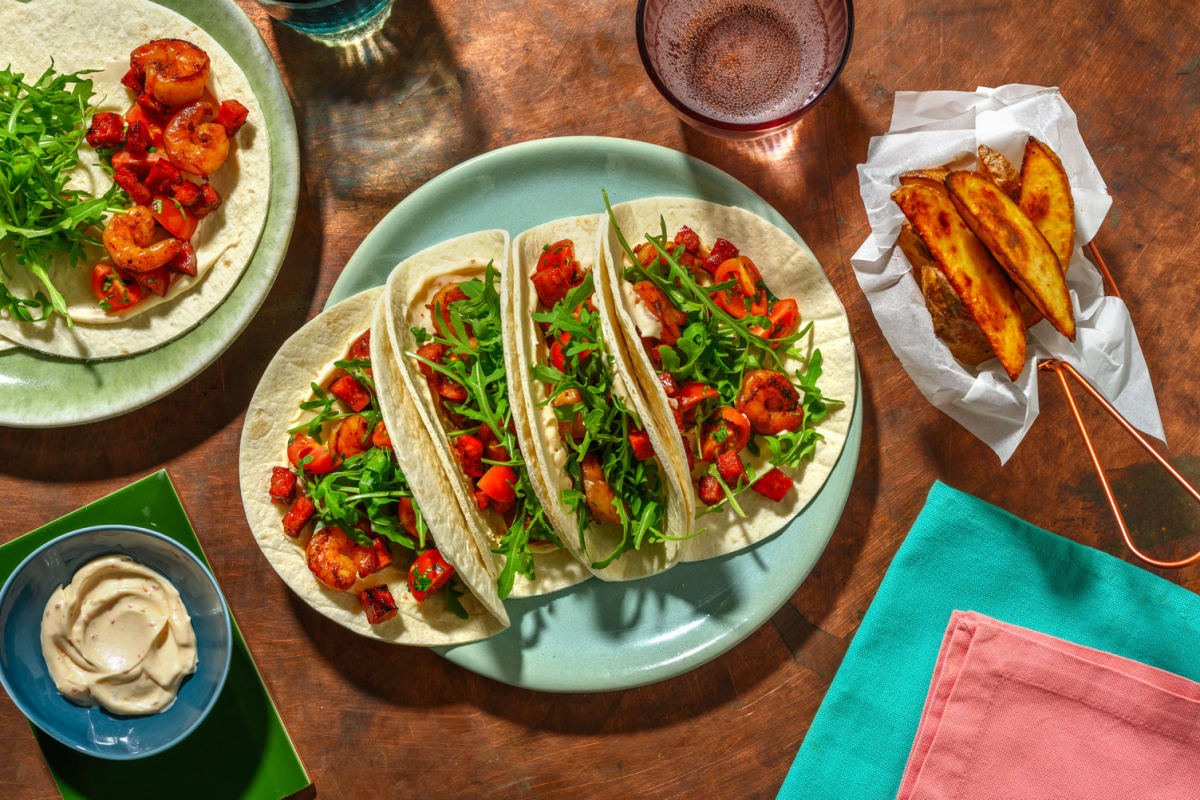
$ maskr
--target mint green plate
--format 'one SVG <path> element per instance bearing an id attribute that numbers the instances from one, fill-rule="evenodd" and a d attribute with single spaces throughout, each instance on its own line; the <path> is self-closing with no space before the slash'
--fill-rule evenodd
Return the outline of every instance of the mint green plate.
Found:
<path id="1" fill-rule="evenodd" d="M 224 47 L 245 73 L 264 114 L 270 138 L 271 162 L 270 199 L 266 224 L 252 260 L 233 291 L 203 322 L 161 348 L 125 358 L 89 363 L 46 356 L 19 349 L 0 353 L 0 425 L 39 428 L 91 423 L 132 411 L 164 396 L 191 380 L 220 356 L 244 330 L 265 299 L 282 264 L 293 226 L 298 202 L 299 172 L 298 143 L 292 107 L 274 60 L 251 21 L 232 0 L 156 0 L 198 24 Z"/>
<path id="2" fill-rule="evenodd" d="M 599 691 L 624 689 L 680 675 L 727 651 L 760 626 L 788 600 L 811 570 L 834 531 L 848 497 L 857 463 L 862 427 L 861 388 L 856 386 L 853 414 L 844 448 L 824 487 L 783 531 L 735 554 L 678 566 L 657 576 L 630 583 L 606 583 L 596 579 L 544 597 L 507 601 L 512 627 L 482 642 L 437 649 L 447 659 L 475 672 L 509 684 L 545 691 Z M 641 142 L 599 137 L 568 137 L 523 143 L 481 155 L 438 176 L 397 205 L 362 242 L 333 288 L 328 304 L 383 283 L 393 267 L 405 257 L 439 241 L 476 230 L 501 227 L 515 234 L 548 220 L 604 210 L 599 189 L 606 188 L 614 202 L 659 195 L 689 196 L 747 208 L 772 222 L 806 247 L 794 229 L 756 193 L 724 172 L 685 154 Z"/>
<path id="3" fill-rule="evenodd" d="M 278 800 L 305 789 L 311 783 L 236 623 L 231 617 L 233 648 L 229 670 L 222 693 L 204 721 L 183 741 L 162 753 L 134 761 L 115 761 L 92 757 L 65 746 L 31 725 L 55 782 L 65 800 L 116 797 L 131 799 L 169 797 L 174 799 L 243 798 L 247 800 Z M 94 525 L 131 525 L 150 528 L 180 543 L 210 567 L 166 471 L 161 470 L 0 547 L 0 583 L 35 549 L 66 532 Z"/>

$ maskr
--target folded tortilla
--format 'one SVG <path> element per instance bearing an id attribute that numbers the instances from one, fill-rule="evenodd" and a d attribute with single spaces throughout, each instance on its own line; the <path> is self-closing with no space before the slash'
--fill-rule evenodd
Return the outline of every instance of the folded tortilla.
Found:
<path id="1" fill-rule="evenodd" d="M 565 502 L 563 492 L 577 487 L 565 468 L 568 458 L 556 416 L 547 401 L 545 383 L 531 379 L 530 370 L 536 364 L 547 365 L 550 351 L 533 316 L 540 302 L 530 280 L 545 245 L 564 239 L 572 239 L 580 266 L 588 272 L 601 268 L 599 232 L 607 217 L 597 214 L 548 222 L 520 234 L 514 239 L 508 285 L 512 308 L 503 321 L 513 331 L 508 349 L 510 391 L 518 418 L 517 431 L 522 450 L 535 473 L 534 486 L 564 545 L 595 575 L 605 580 L 631 580 L 662 572 L 679 561 L 682 541 L 647 542 L 640 549 L 627 551 L 601 570 L 590 566 L 620 545 L 622 536 L 619 526 L 591 523 L 581 532 L 578 519 Z M 624 349 L 609 347 L 609 361 L 614 374 L 613 391 L 627 406 L 635 410 L 654 447 L 663 481 L 666 510 L 664 533 L 679 540 L 685 535 L 692 515 L 690 490 L 685 489 L 674 465 L 682 455 L 658 456 L 681 448 L 678 437 L 664 433 L 636 386 L 631 363 Z M 604 297 L 597 280 L 594 298 L 604 328 L 612 324 L 612 301 Z"/>
<path id="2" fill-rule="evenodd" d="M 740 550 L 781 530 L 809 504 L 828 478 L 843 449 L 856 397 L 856 357 L 844 308 L 811 251 L 775 225 L 746 210 L 690 198 L 661 197 L 636 200 L 612 206 L 615 221 L 631 248 L 644 241 L 647 234 L 660 235 L 663 219 L 669 236 L 686 224 L 710 247 L 718 237 L 728 239 L 757 265 L 767 286 L 779 298 L 794 298 L 799 306 L 802 326 L 813 321 L 809 335 L 795 344 L 809 356 L 819 347 L 824 367 L 818 384 L 830 404 L 828 415 L 816 428 L 825 439 L 817 443 L 813 460 L 788 473 L 796 486 L 778 503 L 750 490 L 737 496 L 746 517 L 742 519 L 728 506 L 700 517 L 693 525 L 706 531 L 684 542 L 682 561 L 696 561 Z M 597 272 L 613 305 L 618 324 L 605 329 L 612 348 L 622 347 L 630 358 L 642 392 L 664 430 L 676 431 L 671 407 L 639 338 L 631 284 L 622 277 L 627 260 L 611 223 L 602 227 L 600 235 L 605 268 Z M 697 510 L 704 508 L 696 498 L 682 443 L 675 451 L 677 468 Z M 744 449 L 742 458 L 762 476 L 770 467 L 766 447 L 758 457 Z M 789 359 L 784 363 L 789 374 L 806 366 L 801 360 Z"/>
<path id="3" fill-rule="evenodd" d="M 444 470 L 451 476 L 450 491 L 439 498 L 439 504 L 456 503 L 466 520 L 466 528 L 481 553 L 491 557 L 491 574 L 497 578 L 502 564 L 492 550 L 508 530 L 499 515 L 491 511 L 480 512 L 474 500 L 473 487 L 453 454 L 444 421 L 438 413 L 436 401 L 411 355 L 418 347 L 411 327 L 431 328 L 431 316 L 427 307 L 438 288 L 449 280 L 460 281 L 482 276 L 489 262 L 493 262 L 501 277 L 501 314 L 510 306 L 503 277 L 508 271 L 510 238 L 506 231 L 492 230 L 469 234 L 437 244 L 406 259 L 395 268 L 388 279 L 385 297 L 388 333 L 391 347 L 406 389 L 416 400 L 416 405 L 427 429 L 432 432 L 436 450 Z M 586 568 L 566 548 L 544 552 L 534 551 L 534 581 L 519 574 L 510 596 L 520 597 L 544 594 L 572 585 L 588 577 Z M 510 403 L 515 410 L 520 403 L 510 386 Z M 511 350 L 511 343 L 505 340 L 505 350 Z"/>
<path id="4" fill-rule="evenodd" d="M 177 12 L 145 0 L 35 0 L 0 3 L 0 30 L 21 33 L 4 37 L 0 60 L 33 81 L 52 63 L 59 74 L 91 69 L 97 110 L 124 114 L 134 101 L 120 80 L 129 68 L 129 52 L 152 39 L 179 37 L 204 49 L 210 57 L 208 88 L 219 100 L 236 99 L 248 108 L 247 124 L 231 139 L 230 156 L 210 180 L 222 199 L 222 206 L 201 221 L 191 241 L 197 256 L 197 276 L 176 275 L 165 298 L 149 293 L 143 301 L 123 312 L 105 313 L 90 290 L 92 269 L 98 261 L 111 261 L 103 247 L 90 248 L 87 260 L 72 268 L 64 257 L 55 261 L 48 270 L 52 282 L 64 295 L 74 327 L 57 315 L 41 323 L 22 323 L 0 311 L 0 337 L 22 347 L 68 358 L 94 360 L 124 356 L 160 347 L 197 325 L 229 295 L 252 258 L 266 220 L 270 191 L 271 168 L 269 135 L 264 116 L 247 79 L 232 57 L 209 35 Z M 85 143 L 79 148 L 80 162 L 67 186 L 101 196 L 112 184 L 112 178 L 102 170 L 97 152 Z M 25 268 L 6 261 L 8 287 L 20 296 L 33 296 L 42 286 Z"/>
<path id="5" fill-rule="evenodd" d="M 436 502 L 446 481 L 430 439 L 403 384 L 389 379 L 385 365 L 392 360 L 386 336 L 375 332 L 374 315 L 384 291 L 381 286 L 342 301 L 310 321 L 287 340 L 265 370 L 247 411 L 240 444 L 239 469 L 242 500 L 252 533 L 271 566 L 297 595 L 321 614 L 358 634 L 400 644 L 431 646 L 465 643 L 491 636 L 510 624 L 484 559 L 464 532 L 467 526 L 455 504 Z M 267 489 L 271 467 L 287 465 L 288 429 L 303 421 L 299 404 L 312 396 L 310 383 L 323 384 L 337 360 L 343 359 L 350 344 L 371 325 L 372 364 L 382 412 L 400 464 L 438 549 L 470 592 L 460 599 L 469 616 L 463 620 L 447 608 L 441 591 L 418 603 L 408 589 L 407 572 L 412 560 L 403 558 L 402 548 L 393 548 L 395 563 L 359 582 L 355 589 L 387 583 L 400 612 L 385 622 L 371 626 L 361 609 L 356 591 L 336 591 L 322 585 L 308 570 L 305 548 L 307 534 L 293 540 L 283 532 L 281 521 L 287 507 L 271 502 Z"/>

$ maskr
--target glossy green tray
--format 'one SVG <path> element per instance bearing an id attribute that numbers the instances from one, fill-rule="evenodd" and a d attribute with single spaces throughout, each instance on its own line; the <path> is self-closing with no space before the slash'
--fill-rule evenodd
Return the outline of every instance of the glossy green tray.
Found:
<path id="1" fill-rule="evenodd" d="M 234 645 L 229 673 L 221 696 L 205 721 L 184 741 L 162 754 L 132 761 L 112 761 L 91 757 L 67 748 L 34 727 L 36 738 L 61 794 L 65 799 L 119 797 L 128 800 L 136 798 L 246 798 L 278 800 L 303 790 L 311 783 L 235 621 L 231 619 Z M 161 470 L 0 547 L 0 583 L 35 549 L 60 535 L 79 528 L 103 524 L 131 524 L 150 528 L 178 541 L 209 564 L 165 469 Z"/>

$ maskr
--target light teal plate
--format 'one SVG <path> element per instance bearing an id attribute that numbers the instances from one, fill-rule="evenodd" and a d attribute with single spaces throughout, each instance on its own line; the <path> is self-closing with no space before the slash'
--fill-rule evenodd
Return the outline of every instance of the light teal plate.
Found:
<path id="1" fill-rule="evenodd" d="M 233 57 L 247 77 L 266 118 L 271 148 L 271 188 L 266 224 L 252 260 L 233 291 L 201 324 L 159 349 L 120 359 L 89 363 L 34 354 L 24 349 L 0 352 L 0 425 L 43 428 L 94 422 L 132 411 L 164 396 L 195 377 L 220 356 L 244 330 L 268 294 L 284 258 L 294 222 L 298 202 L 299 172 L 298 143 L 292 107 L 275 63 L 253 24 L 232 0 L 156 0 L 203 27 Z"/>
<path id="2" fill-rule="evenodd" d="M 437 649 L 445 658 L 472 671 L 515 686 L 546 691 L 599 691 L 625 689 L 680 675 L 730 649 L 766 621 L 796 591 L 826 546 L 844 509 L 857 464 L 862 426 L 861 392 L 856 388 L 853 414 L 844 448 L 825 486 L 784 531 L 736 554 L 678 566 L 665 573 L 632 583 L 607 583 L 594 579 L 551 595 L 506 602 L 513 625 L 501 634 L 477 643 Z M 599 189 L 606 188 L 614 202 L 655 195 L 690 196 L 746 208 L 768 219 L 806 247 L 794 228 L 752 190 L 717 168 L 673 150 L 629 140 L 595 137 L 570 137 L 529 142 L 487 153 L 445 172 L 406 198 L 374 228 L 357 250 L 332 290 L 329 304 L 383 283 L 393 267 L 407 256 L 437 242 L 476 230 L 501 227 L 514 234 L 551 219 L 603 210 Z"/>

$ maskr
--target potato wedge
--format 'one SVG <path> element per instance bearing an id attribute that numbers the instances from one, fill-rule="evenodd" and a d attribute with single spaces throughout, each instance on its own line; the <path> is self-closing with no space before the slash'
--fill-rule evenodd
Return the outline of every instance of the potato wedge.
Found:
<path id="1" fill-rule="evenodd" d="M 1074 248 L 1075 224 L 1073 199 L 1068 178 L 1057 154 L 1050 147 L 1030 136 L 1026 143 L 1021 170 L 1018 205 L 1039 229 L 1054 251 L 1065 274 Z"/>
<path id="2" fill-rule="evenodd" d="M 940 191 L 945 191 L 944 181 L 950 170 L 945 167 L 930 168 L 913 170 L 902 173 L 899 177 L 899 184 L 904 185 L 925 185 Z"/>
<path id="3" fill-rule="evenodd" d="M 980 144 L 977 149 L 979 171 L 991 180 L 1006 194 L 1014 200 L 1018 199 L 1021 189 L 1021 174 L 1013 164 L 1001 153 L 986 145 Z"/>
<path id="4" fill-rule="evenodd" d="M 919 281 L 922 268 L 926 266 L 934 266 L 932 258 L 910 223 L 906 221 L 902 224 L 900 233 L 897 238 L 897 242 L 913 270 L 914 277 Z"/>
<path id="5" fill-rule="evenodd" d="M 1024 368 L 1026 345 L 1025 333 L 1010 283 L 988 250 L 970 230 L 955 209 L 948 193 L 922 184 L 909 183 L 901 186 L 890 195 L 903 212 L 939 270 L 945 277 L 968 314 L 977 324 L 1008 375 L 1015 380 Z"/>
<path id="6" fill-rule="evenodd" d="M 1035 225 L 1014 202 L 993 183 L 978 172 L 953 171 L 946 177 L 946 186 L 953 204 L 970 230 L 978 237 L 1031 302 L 1064 336 L 1073 341 L 1075 337 L 1075 323 L 1071 301 L 1057 255 Z"/>
<path id="7" fill-rule="evenodd" d="M 926 305 L 931 317 L 935 333 L 948 347 L 955 358 L 967 365 L 974 366 L 995 357 L 992 346 L 947 278 L 933 262 L 929 261 L 920 267 L 918 279 Z"/>

